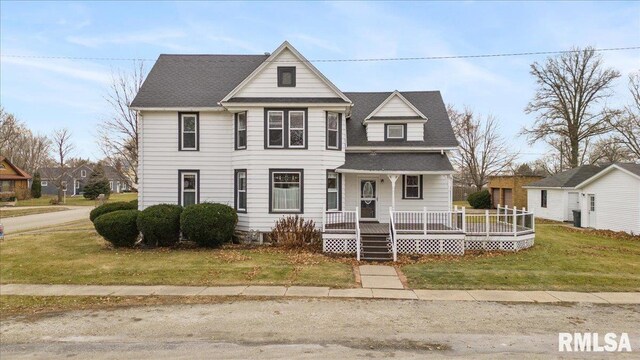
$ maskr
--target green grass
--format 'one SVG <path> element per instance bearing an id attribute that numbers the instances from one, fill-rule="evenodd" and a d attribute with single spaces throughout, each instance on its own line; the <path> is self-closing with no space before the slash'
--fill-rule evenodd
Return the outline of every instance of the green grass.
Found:
<path id="1" fill-rule="evenodd" d="M 15 206 L 21 207 L 26 206 L 47 206 L 51 205 L 50 200 L 56 198 L 56 196 L 47 195 L 43 195 L 42 197 L 37 199 L 19 200 Z M 60 205 L 77 206 L 95 206 L 97 201 L 85 199 L 83 196 L 79 195 L 77 196 L 67 196 L 65 203 Z M 124 201 L 129 201 L 137 199 L 137 193 L 121 193 L 117 194 L 112 194 L 107 202 Z"/>
<path id="2" fill-rule="evenodd" d="M 68 210 L 68 208 L 60 207 L 45 207 L 41 208 L 22 209 L 16 208 L 9 210 L 0 210 L 0 219 L 30 215 L 48 213 L 52 212 L 56 212 Z"/>
<path id="3" fill-rule="evenodd" d="M 311 285 L 341 287 L 355 286 L 351 265 L 345 261 L 339 261 L 320 254 L 288 252 L 266 247 L 253 248 L 203 249 L 189 249 L 171 250 L 165 249 L 147 250 L 113 249 L 96 233 L 88 219 L 44 232 L 16 234 L 0 243 L 0 278 L 2 283 L 77 284 L 142 284 L 199 285 L 274 284 L 287 285 Z"/>
<path id="4" fill-rule="evenodd" d="M 407 265 L 402 268 L 412 288 L 437 289 L 498 289 L 588 291 L 640 291 L 640 239 L 609 238 L 588 232 L 573 232 L 561 225 L 545 224 L 536 226 L 535 247 L 516 253 L 503 253 L 467 254 L 462 257 L 428 257 L 425 262 Z"/>

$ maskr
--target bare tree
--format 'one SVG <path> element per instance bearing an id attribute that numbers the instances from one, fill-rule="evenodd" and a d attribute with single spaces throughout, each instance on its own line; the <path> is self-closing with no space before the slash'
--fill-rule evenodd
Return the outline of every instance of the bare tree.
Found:
<path id="1" fill-rule="evenodd" d="M 614 137 L 609 137 L 600 139 L 594 143 L 589 152 L 588 163 L 595 165 L 604 165 L 616 162 L 629 162 L 634 160 L 634 154 L 623 144 Z"/>
<path id="2" fill-rule="evenodd" d="M 69 170 L 67 162 L 75 146 L 71 142 L 71 132 L 66 128 L 55 130 L 54 131 L 51 137 L 52 145 L 52 158 L 54 158 L 59 171 L 53 174 L 53 182 L 58 191 L 58 201 L 59 203 L 63 201 L 63 194 L 65 186 L 64 180 Z"/>
<path id="3" fill-rule="evenodd" d="M 98 134 L 100 146 L 105 156 L 105 163 L 114 167 L 121 178 L 133 188 L 137 190 L 138 178 L 138 152 L 139 144 L 137 112 L 130 109 L 129 105 L 136 95 L 143 83 L 145 74 L 143 62 L 134 62 L 133 72 L 127 73 L 120 71 L 112 75 L 112 83 L 106 100 L 112 109 L 112 116 L 100 124 Z"/>
<path id="4" fill-rule="evenodd" d="M 609 132 L 611 128 L 608 121 L 613 115 L 602 103 L 612 95 L 611 88 L 613 81 L 621 75 L 618 71 L 604 67 L 601 56 L 595 52 L 593 48 L 589 47 L 583 50 L 575 48 L 575 51 L 548 58 L 545 64 L 533 63 L 530 72 L 535 78 L 538 88 L 534 97 L 525 109 L 526 113 L 537 113 L 537 119 L 532 127 L 523 129 L 522 133 L 528 136 L 530 144 L 541 140 L 548 141 L 550 137 L 567 144 L 568 161 L 571 168 L 581 165 L 587 148 L 585 141 Z"/>
<path id="5" fill-rule="evenodd" d="M 15 165 L 32 174 L 46 162 L 49 150 L 50 142 L 46 136 L 33 134 L 28 128 L 11 113 L 7 113 L 4 109 L 0 108 L 0 154 L 8 158 Z"/>
<path id="6" fill-rule="evenodd" d="M 632 159 L 640 160 L 640 71 L 629 74 L 629 87 L 632 97 L 632 103 L 628 105 L 614 117 L 610 118 L 610 124 L 614 131 L 614 138 L 617 143 L 625 147 L 632 155 Z"/>
<path id="7" fill-rule="evenodd" d="M 512 163 L 517 157 L 517 153 L 511 150 L 502 136 L 496 118 L 490 115 L 483 119 L 467 108 L 462 112 L 456 111 L 452 106 L 448 106 L 447 111 L 452 122 L 453 128 L 459 143 L 459 152 L 453 156 L 454 165 L 460 173 L 462 178 L 475 186 L 478 191 L 488 182 L 488 177 L 497 174 L 510 167 Z"/>

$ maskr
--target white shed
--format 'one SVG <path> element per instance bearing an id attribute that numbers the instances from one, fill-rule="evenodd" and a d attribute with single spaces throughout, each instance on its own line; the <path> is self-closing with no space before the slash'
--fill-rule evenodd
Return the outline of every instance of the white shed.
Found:
<path id="1" fill-rule="evenodd" d="M 532 211 L 538 217 L 558 221 L 573 221 L 573 210 L 580 210 L 582 201 L 577 185 L 600 172 L 603 168 L 591 165 L 585 165 L 559 173 L 541 180 L 531 183 L 522 187 L 527 189 L 528 201 L 527 208 Z"/>
<path id="2" fill-rule="evenodd" d="M 632 234 L 640 234 L 640 164 L 616 163 L 607 167 L 597 174 L 584 181 L 577 186 L 581 192 L 582 227 L 628 232 Z"/>

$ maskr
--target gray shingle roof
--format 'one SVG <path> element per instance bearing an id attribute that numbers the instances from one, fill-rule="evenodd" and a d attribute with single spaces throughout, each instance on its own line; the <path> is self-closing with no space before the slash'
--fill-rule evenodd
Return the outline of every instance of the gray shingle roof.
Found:
<path id="1" fill-rule="evenodd" d="M 624 169 L 635 174 L 635 175 L 640 176 L 640 164 L 628 163 L 615 163 L 615 164 Z"/>
<path id="2" fill-rule="evenodd" d="M 337 169 L 350 170 L 387 171 L 452 171 L 453 168 L 447 156 L 439 153 L 370 153 L 345 153 L 345 164 Z"/>
<path id="3" fill-rule="evenodd" d="M 401 146 L 422 147 L 457 147 L 458 143 L 455 137 L 443 100 L 439 91 L 408 91 L 400 93 L 429 119 L 424 126 L 424 141 L 410 141 L 402 142 Z M 392 94 L 392 92 L 347 92 L 343 93 L 354 103 L 352 116 L 347 122 L 347 146 L 379 146 L 383 147 L 392 146 L 396 147 L 400 145 L 396 142 L 372 141 L 367 141 L 366 128 L 362 122 L 370 113 Z"/>
<path id="4" fill-rule="evenodd" d="M 584 165 L 579 167 L 568 170 L 532 183 L 528 184 L 527 187 L 561 188 L 572 188 L 592 177 L 604 169 L 605 168 L 592 165 Z"/>
<path id="5" fill-rule="evenodd" d="M 263 103 L 342 103 L 347 104 L 348 102 L 339 97 L 316 97 L 312 98 L 306 97 L 234 97 L 228 100 L 229 103 L 256 103 L 254 102 Z"/>
<path id="6" fill-rule="evenodd" d="M 161 54 L 151 70 L 137 95 L 130 105 L 134 107 L 216 107 L 217 103 L 249 75 L 262 63 L 267 59 L 268 55 L 173 55 Z"/>

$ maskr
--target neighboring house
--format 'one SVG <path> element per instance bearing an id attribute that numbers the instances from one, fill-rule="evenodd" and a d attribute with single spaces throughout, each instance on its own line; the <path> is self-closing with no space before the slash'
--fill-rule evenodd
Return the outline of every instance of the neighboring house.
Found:
<path id="1" fill-rule="evenodd" d="M 527 190 L 522 187 L 536 181 L 543 179 L 543 176 L 530 176 L 512 175 L 508 176 L 489 176 L 488 187 L 491 195 L 492 203 L 494 208 L 498 205 L 510 207 L 516 206 L 518 208 L 528 207 L 528 203 Z"/>
<path id="2" fill-rule="evenodd" d="M 324 228 L 342 215 L 354 227 L 359 227 L 360 219 L 375 225 L 375 234 L 386 234 L 388 240 L 391 215 L 394 211 L 440 212 L 451 221 L 452 167 L 448 157 L 458 146 L 442 97 L 438 91 L 342 92 L 292 46 L 286 41 L 270 55 L 160 55 L 130 107 L 137 111 L 139 122 L 139 209 L 162 203 L 177 203 L 183 205 L 205 202 L 220 202 L 236 208 L 239 217 L 238 230 L 268 233 L 280 217 L 298 214 Z M 337 241 L 352 244 L 360 243 L 359 235 L 337 235 Z M 445 236 L 460 241 L 460 229 L 455 229 L 457 235 Z M 355 251 L 355 245 L 346 245 L 348 251 Z"/>
<path id="3" fill-rule="evenodd" d="M 577 187 L 579 184 L 595 175 L 603 169 L 594 165 L 583 165 L 528 184 L 529 185 L 523 186 L 528 191 L 528 209 L 534 212 L 537 217 L 558 221 L 573 221 L 572 210 L 580 210 L 581 206 L 581 200 L 580 191 Z"/>
<path id="4" fill-rule="evenodd" d="M 638 235 L 640 231 L 640 164 L 616 163 L 610 165 L 577 186 L 581 192 L 581 222 L 583 227 L 587 227 L 617 231 L 622 231 Z"/>
<path id="5" fill-rule="evenodd" d="M 29 183 L 31 176 L 23 170 L 14 165 L 5 157 L 0 155 L 0 192 L 7 194 L 13 193 L 11 197 L 15 196 L 19 201 L 29 197 L 30 194 Z"/>
<path id="6" fill-rule="evenodd" d="M 72 168 L 65 169 L 65 173 L 62 177 L 63 190 L 69 196 L 83 195 L 84 188 L 93 172 L 93 165 L 89 164 L 85 164 Z M 42 194 L 53 195 L 57 195 L 58 191 L 55 182 L 61 175 L 62 171 L 58 166 L 38 169 L 41 176 L 41 182 Z M 113 167 L 109 166 L 103 166 L 105 176 L 109 182 L 110 188 L 112 193 L 120 193 L 130 189 L 126 182 L 122 180 Z"/>

